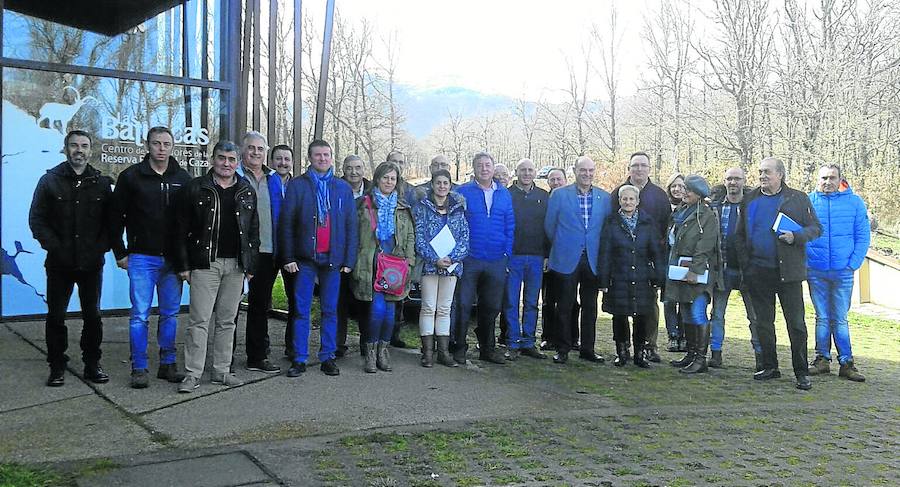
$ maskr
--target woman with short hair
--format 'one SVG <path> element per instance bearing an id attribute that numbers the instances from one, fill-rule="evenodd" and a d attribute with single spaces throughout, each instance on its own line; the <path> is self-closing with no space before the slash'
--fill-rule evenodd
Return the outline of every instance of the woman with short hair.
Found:
<path id="1" fill-rule="evenodd" d="M 613 315 L 613 331 L 617 357 L 614 362 L 614 366 L 623 366 L 629 361 L 629 316 L 633 324 L 634 364 L 642 368 L 650 367 L 643 352 L 647 338 L 646 326 L 653 306 L 656 306 L 656 290 L 665 280 L 663 269 L 665 264 L 660 235 L 655 222 L 649 214 L 638 209 L 640 190 L 633 185 L 623 185 L 617 190 L 620 207 L 618 212 L 609 216 L 603 228 L 598 271 L 601 288 L 606 288 L 603 293 L 602 310 Z"/>
<path id="2" fill-rule="evenodd" d="M 662 297 L 665 323 L 668 337 L 667 351 L 672 352 L 682 352 L 686 351 L 687 344 L 684 333 L 684 326 L 676 303 L 665 301 L 663 289 Z M 676 211 L 681 204 L 684 194 L 685 186 L 684 182 L 685 178 L 684 174 L 675 171 L 668 179 L 665 188 L 673 213 Z"/>

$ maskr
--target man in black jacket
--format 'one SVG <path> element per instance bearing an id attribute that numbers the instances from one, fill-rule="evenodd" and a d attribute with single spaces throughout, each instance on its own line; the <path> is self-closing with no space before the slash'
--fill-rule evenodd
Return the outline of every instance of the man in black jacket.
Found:
<path id="1" fill-rule="evenodd" d="M 516 223 L 513 241 L 513 252 L 508 261 L 508 268 L 504 306 L 505 313 L 501 320 L 506 319 L 508 326 L 508 359 L 515 360 L 519 354 L 539 359 L 547 358 L 535 347 L 535 336 L 538 310 L 537 303 L 541 287 L 543 273 L 546 268 L 549 243 L 544 232 L 544 225 L 549 197 L 549 193 L 534 184 L 536 170 L 534 162 L 529 159 L 522 159 L 516 166 L 516 182 L 509 187 Z M 519 308 L 520 296 L 522 297 L 522 311 L 520 316 Z"/>
<path id="2" fill-rule="evenodd" d="M 109 250 L 110 236 L 106 225 L 110 219 L 111 179 L 103 175 L 88 163 L 91 155 L 91 139 L 88 133 L 77 129 L 68 133 L 64 140 L 64 150 L 67 160 L 48 171 L 37 183 L 29 215 L 29 225 L 34 237 L 47 252 L 46 260 L 48 313 L 46 318 L 45 331 L 50 372 L 46 384 L 52 387 L 64 386 L 64 372 L 69 357 L 65 354 L 68 342 L 65 314 L 74 286 L 78 285 L 83 324 L 80 343 L 84 365 L 84 378 L 95 383 L 106 383 L 110 379 L 99 363 L 101 356 L 102 328 L 99 305 L 105 251 Z"/>
<path id="3" fill-rule="evenodd" d="M 181 305 L 182 282 L 177 275 L 172 262 L 174 246 L 175 220 L 174 208 L 177 192 L 191 180 L 190 176 L 171 155 L 174 148 L 174 137 L 169 128 L 160 126 L 149 129 L 147 136 L 148 153 L 139 164 L 128 167 L 118 175 L 113 197 L 115 211 L 111 231 L 113 236 L 112 247 L 118 266 L 127 271 L 130 282 L 130 299 L 132 305 L 129 324 L 131 352 L 131 388 L 148 387 L 148 323 L 154 292 L 158 295 L 159 316 L 157 329 L 160 361 L 157 378 L 179 383 L 184 377 L 176 371 L 176 349 L 177 315 Z M 127 249 L 122 242 L 123 230 L 127 232 Z"/>
<path id="4" fill-rule="evenodd" d="M 762 369 L 754 374 L 755 380 L 767 380 L 779 377 L 774 321 L 775 317 L 775 295 L 779 299 L 787 326 L 791 346 L 792 360 L 797 389 L 811 390 L 808 367 L 807 332 L 804 315 L 805 311 L 801 282 L 807 278 L 807 262 L 806 243 L 820 236 L 822 229 L 808 196 L 803 192 L 790 188 L 784 183 L 785 169 L 781 160 L 769 156 L 759 164 L 759 187 L 745 197 L 735 236 L 736 251 L 757 317 L 757 334 L 761 350 Z M 791 230 L 774 231 L 774 225 L 780 213 L 793 220 L 798 226 Z"/>
<path id="5" fill-rule="evenodd" d="M 629 177 L 623 185 L 633 185 L 640 189 L 638 210 L 650 215 L 656 223 L 660 236 L 666 235 L 671 209 L 670 203 L 666 191 L 652 183 L 649 177 L 651 168 L 649 155 L 645 152 L 635 152 L 630 157 L 628 169 Z M 653 362 L 660 362 L 657 343 L 659 322 L 659 309 L 657 305 L 651 309 L 646 329 L 648 342 L 647 349 L 647 359 Z M 612 198 L 611 205 L 613 215 L 619 211 L 619 205 L 618 198 Z M 616 195 L 621 185 L 611 192 Z"/>
<path id="6" fill-rule="evenodd" d="M 194 179 L 181 191 L 176 206 L 177 219 L 176 242 L 177 250 L 176 269 L 181 277 L 190 283 L 190 321 L 185 333 L 185 364 L 186 376 L 179 386 L 178 392 L 189 393 L 198 388 L 206 360 L 209 322 L 214 310 L 216 319 L 213 335 L 213 367 L 211 383 L 229 386 L 242 385 L 241 381 L 230 372 L 233 349 L 235 319 L 245 279 L 252 279 L 257 263 L 259 243 L 259 219 L 256 211 L 257 197 L 249 182 L 235 173 L 238 163 L 238 148 L 232 141 L 219 141 L 212 151 L 212 169 L 205 175 Z"/>

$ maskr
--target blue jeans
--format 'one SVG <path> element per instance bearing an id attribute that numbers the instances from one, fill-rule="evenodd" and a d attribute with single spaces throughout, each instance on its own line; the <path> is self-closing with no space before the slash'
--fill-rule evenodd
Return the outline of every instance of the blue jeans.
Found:
<path id="1" fill-rule="evenodd" d="M 299 363 L 307 363 L 309 354 L 310 314 L 315 281 L 318 277 L 321 316 L 320 327 L 320 346 L 318 356 L 320 362 L 333 359 L 336 348 L 337 306 L 340 284 L 340 273 L 339 269 L 323 263 L 316 263 L 308 261 L 302 261 L 298 263 L 299 269 L 295 288 L 296 316 L 292 326 L 294 330 L 293 340 L 294 362 Z M 324 262 L 327 256 L 321 256 L 318 262 Z"/>
<path id="2" fill-rule="evenodd" d="M 853 360 L 852 354 L 847 316 L 851 302 L 852 291 L 854 283 L 854 272 L 849 269 L 842 270 L 820 271 L 809 268 L 808 273 L 809 292 L 816 314 L 816 353 L 826 359 L 831 361 L 831 344 L 832 336 L 838 353 L 838 361 L 842 365 Z"/>
<path id="3" fill-rule="evenodd" d="M 735 275 L 726 270 L 724 282 L 726 288 L 713 290 L 713 304 L 711 322 L 711 330 L 710 349 L 714 351 L 721 351 L 725 335 L 725 314 L 731 292 L 736 289 L 740 284 L 740 274 Z M 749 292 L 746 289 L 741 291 L 741 295 L 744 305 L 751 335 L 751 344 L 756 354 L 761 353 L 761 349 L 756 332 L 756 314 L 753 307 Z"/>
<path id="4" fill-rule="evenodd" d="M 543 257 L 536 255 L 514 255 L 509 259 L 508 266 L 509 272 L 507 277 L 505 303 L 504 301 L 505 314 L 508 324 L 508 348 L 513 349 L 524 349 L 534 347 L 538 311 L 537 302 L 542 285 L 543 269 Z M 524 288 L 521 321 L 519 319 L 519 301 L 524 283 Z"/>
<path id="5" fill-rule="evenodd" d="M 374 292 L 369 314 L 368 327 L 367 343 L 373 344 L 379 341 L 386 342 L 390 342 L 395 324 L 395 314 L 396 302 L 392 301 L 387 301 L 384 294 L 379 292 Z"/>
<path id="6" fill-rule="evenodd" d="M 160 364 L 174 364 L 176 360 L 176 347 L 175 342 L 177 327 L 177 317 L 180 307 L 182 292 L 182 282 L 175 273 L 171 263 L 160 256 L 137 254 L 129 254 L 127 274 L 130 281 L 130 300 L 132 305 L 129 324 L 132 370 L 148 369 L 148 322 L 155 289 L 157 294 L 159 313 L 157 337 L 159 347 Z"/>
<path id="7" fill-rule="evenodd" d="M 706 325 L 708 323 L 707 312 L 707 307 L 709 303 L 709 295 L 704 292 L 696 297 L 692 303 L 679 303 L 679 307 L 681 311 L 684 323 L 687 324 L 698 326 Z"/>

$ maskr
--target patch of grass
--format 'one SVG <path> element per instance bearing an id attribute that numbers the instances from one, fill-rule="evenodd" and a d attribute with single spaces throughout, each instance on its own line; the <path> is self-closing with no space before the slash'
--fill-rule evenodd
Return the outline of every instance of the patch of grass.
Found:
<path id="1" fill-rule="evenodd" d="M 480 478 L 472 476 L 463 476 L 455 479 L 455 483 L 457 487 L 474 487 L 480 485 L 484 485 L 484 482 Z"/>
<path id="2" fill-rule="evenodd" d="M 34 468 L 12 463 L 2 463 L 0 466 L 0 486 L 5 487 L 46 487 L 60 485 L 64 483 L 65 479 L 56 472 L 48 469 Z"/>
<path id="3" fill-rule="evenodd" d="M 79 469 L 77 475 L 78 477 L 87 476 L 92 476 L 107 473 L 119 468 L 120 465 L 108 459 L 100 459 L 102 460 L 97 460 Z"/>
<path id="4" fill-rule="evenodd" d="M 533 470 L 537 469 L 546 468 L 546 465 L 539 461 L 535 460 L 529 460 L 519 463 L 520 468 L 524 470 Z"/>
<path id="5" fill-rule="evenodd" d="M 338 470 L 343 468 L 343 464 L 335 459 L 327 458 L 318 458 L 315 465 L 318 470 Z"/>
<path id="6" fill-rule="evenodd" d="M 493 482 L 497 485 L 502 485 L 515 484 L 524 482 L 523 478 L 515 474 L 505 474 L 501 475 L 491 476 Z"/>
<path id="7" fill-rule="evenodd" d="M 349 480 L 349 478 L 345 472 L 338 470 L 334 470 L 336 471 L 331 471 L 321 474 L 322 480 L 329 482 L 345 482 Z"/>

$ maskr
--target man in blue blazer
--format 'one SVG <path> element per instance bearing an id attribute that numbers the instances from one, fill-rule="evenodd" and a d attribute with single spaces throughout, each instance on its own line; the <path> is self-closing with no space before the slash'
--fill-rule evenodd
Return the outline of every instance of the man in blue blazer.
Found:
<path id="1" fill-rule="evenodd" d="M 551 243 L 549 267 L 558 283 L 557 328 L 558 352 L 554 357 L 554 362 L 564 364 L 568 359 L 568 354 L 577 338 L 573 336 L 572 319 L 571 315 L 577 289 L 581 304 L 581 345 L 580 358 L 594 362 L 604 362 L 603 357 L 594 351 L 597 310 L 598 287 L 597 274 L 600 237 L 604 223 L 611 210 L 610 194 L 592 185 L 596 164 L 588 156 L 582 156 L 576 161 L 575 170 L 576 183 L 557 189 L 551 194 L 544 226 Z"/>

